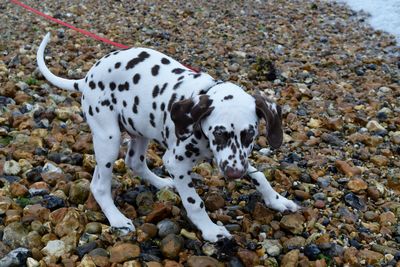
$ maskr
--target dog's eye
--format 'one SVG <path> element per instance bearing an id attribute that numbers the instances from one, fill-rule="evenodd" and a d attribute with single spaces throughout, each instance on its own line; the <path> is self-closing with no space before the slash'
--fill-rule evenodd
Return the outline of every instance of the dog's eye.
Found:
<path id="1" fill-rule="evenodd" d="M 255 131 L 252 129 L 248 130 L 245 130 L 241 131 L 240 135 L 243 146 L 248 147 L 253 141 L 253 139 L 255 135 Z"/>
<path id="2" fill-rule="evenodd" d="M 221 145 L 221 144 L 225 144 L 228 138 L 228 136 L 227 132 L 223 131 L 215 131 L 214 134 L 216 144 Z"/>

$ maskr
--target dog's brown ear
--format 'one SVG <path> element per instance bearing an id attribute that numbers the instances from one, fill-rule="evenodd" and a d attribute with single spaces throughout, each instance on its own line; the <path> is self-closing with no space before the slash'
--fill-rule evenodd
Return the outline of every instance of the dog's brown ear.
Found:
<path id="1" fill-rule="evenodd" d="M 175 125 L 175 133 L 178 139 L 184 140 L 190 136 L 193 132 L 198 139 L 201 135 L 201 127 L 200 122 L 211 113 L 214 108 L 215 107 L 211 107 L 212 100 L 210 100 L 208 95 L 202 95 L 195 100 L 193 99 L 187 99 L 179 101 L 173 104 L 171 108 L 171 118 Z"/>
<path id="2" fill-rule="evenodd" d="M 195 137 L 200 138 L 202 133 L 201 126 L 201 121 L 208 116 L 209 116 L 214 109 L 211 105 L 213 101 L 213 100 L 210 99 L 208 95 L 201 95 L 199 98 L 199 102 L 194 106 L 191 112 L 192 117 L 194 121 L 193 129 Z"/>
<path id="3" fill-rule="evenodd" d="M 281 109 L 279 105 L 270 101 L 270 100 L 266 99 L 260 95 L 254 95 L 256 106 L 256 113 L 259 118 L 263 118 L 266 122 L 266 126 L 267 130 L 266 136 L 269 144 L 272 148 L 276 149 L 280 147 L 283 141 L 282 118 Z"/>

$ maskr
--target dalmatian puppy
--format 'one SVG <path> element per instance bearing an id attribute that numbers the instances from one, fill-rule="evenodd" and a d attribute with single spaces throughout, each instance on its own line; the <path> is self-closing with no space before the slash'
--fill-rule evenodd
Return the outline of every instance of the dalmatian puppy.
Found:
<path id="1" fill-rule="evenodd" d="M 191 176 L 193 166 L 200 160 L 214 158 L 222 174 L 228 179 L 237 179 L 249 174 L 255 186 L 261 193 L 267 206 L 278 211 L 295 211 L 299 209 L 298 205 L 277 193 L 270 185 L 265 176 L 249 163 L 248 158 L 252 150 L 254 141 L 258 134 L 258 126 L 261 119 L 265 120 L 267 125 L 266 137 L 271 148 L 278 148 L 282 142 L 281 110 L 278 105 L 258 95 L 254 97 L 248 94 L 240 87 L 231 83 L 217 81 L 205 73 L 196 73 L 168 56 L 148 48 L 134 48 L 113 52 L 98 60 L 82 80 L 69 80 L 55 76 L 45 64 L 44 57 L 45 48 L 50 39 L 49 32 L 41 43 L 37 53 L 37 60 L 40 71 L 49 82 L 62 89 L 80 91 L 82 95 L 82 109 L 92 131 L 96 164 L 90 187 L 94 197 L 104 213 L 112 227 L 134 231 L 135 227 L 130 219 L 125 217 L 114 204 L 111 193 L 112 166 L 118 155 L 121 138 L 121 131 L 127 131 L 131 137 L 125 160 L 127 165 L 140 177 L 158 188 L 167 187 L 174 187 L 180 196 L 189 218 L 202 233 L 204 239 L 213 242 L 231 235 L 224 226 L 220 226 L 211 221 L 204 207 L 204 203 L 195 190 Z M 162 178 L 153 173 L 146 164 L 146 150 L 150 139 L 167 148 L 162 160 L 171 178 Z"/>

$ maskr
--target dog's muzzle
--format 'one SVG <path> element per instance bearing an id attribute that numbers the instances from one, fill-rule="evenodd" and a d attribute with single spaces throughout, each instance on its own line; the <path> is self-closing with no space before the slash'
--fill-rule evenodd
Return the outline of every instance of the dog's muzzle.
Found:
<path id="1" fill-rule="evenodd" d="M 224 172 L 226 177 L 230 179 L 236 179 L 240 178 L 244 176 L 246 172 L 246 170 L 240 170 L 236 168 L 231 168 L 233 167 L 227 166 Z"/>

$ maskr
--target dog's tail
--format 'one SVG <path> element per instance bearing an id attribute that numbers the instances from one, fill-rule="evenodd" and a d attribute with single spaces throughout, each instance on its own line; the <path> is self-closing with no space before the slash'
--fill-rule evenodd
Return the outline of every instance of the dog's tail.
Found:
<path id="1" fill-rule="evenodd" d="M 43 75 L 49 82 L 58 87 L 67 90 L 76 91 L 80 91 L 84 82 L 84 80 L 83 79 L 79 80 L 74 80 L 66 79 L 59 77 L 58 77 L 51 72 L 46 65 L 44 59 L 44 53 L 46 46 L 50 39 L 50 33 L 47 33 L 43 40 L 42 41 L 37 52 L 37 62 L 39 69 Z"/>

